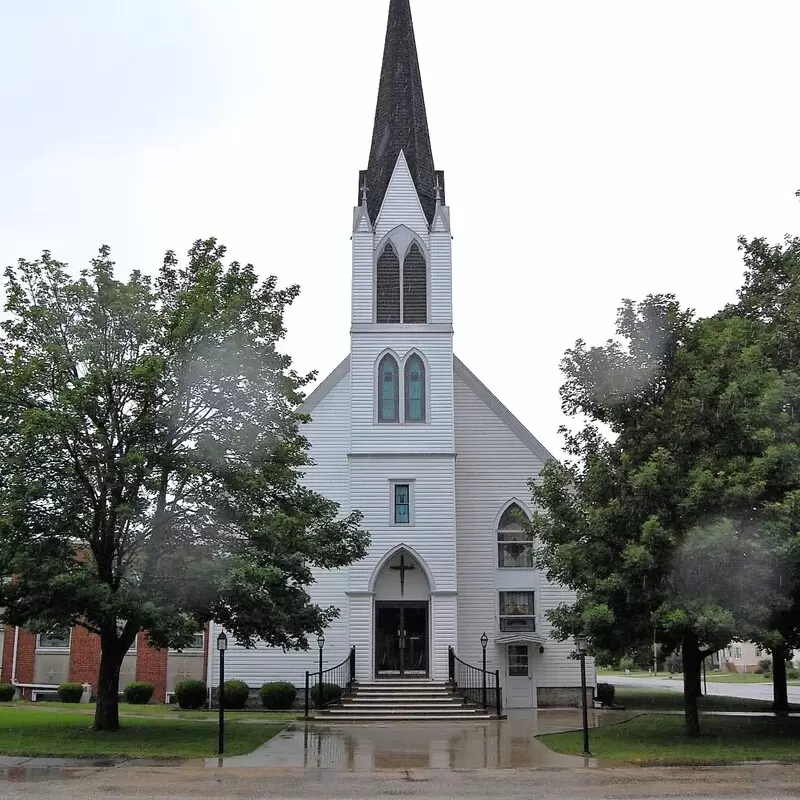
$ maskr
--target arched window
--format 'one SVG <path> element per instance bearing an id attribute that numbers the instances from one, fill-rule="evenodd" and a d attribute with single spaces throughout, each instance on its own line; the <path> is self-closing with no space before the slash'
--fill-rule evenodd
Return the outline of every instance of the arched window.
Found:
<path id="1" fill-rule="evenodd" d="M 376 278 L 376 323 L 401 323 L 400 300 L 400 264 L 399 259 L 391 244 L 387 244 L 377 263 Z"/>
<path id="2" fill-rule="evenodd" d="M 417 245 L 413 244 L 405 257 L 403 268 L 403 323 L 427 323 L 427 268 L 425 259 Z"/>
<path id="3" fill-rule="evenodd" d="M 513 503 L 503 513 L 500 520 L 497 533 L 498 541 L 498 567 L 503 568 L 533 568 L 533 542 L 523 523 L 526 518 L 524 513 L 518 504 Z"/>
<path id="4" fill-rule="evenodd" d="M 399 369 L 396 361 L 391 355 L 387 354 L 380 361 L 378 373 L 378 421 L 382 423 L 399 422 Z"/>
<path id="5" fill-rule="evenodd" d="M 405 415 L 405 422 L 424 422 L 426 415 L 425 368 L 421 357 L 414 352 L 406 361 L 404 373 Z"/>

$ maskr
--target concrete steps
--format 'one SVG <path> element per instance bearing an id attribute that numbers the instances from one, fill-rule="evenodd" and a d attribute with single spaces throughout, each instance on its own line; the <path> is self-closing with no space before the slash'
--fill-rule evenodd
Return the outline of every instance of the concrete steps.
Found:
<path id="1" fill-rule="evenodd" d="M 339 723 L 344 722 L 451 722 L 487 720 L 495 718 L 490 712 L 479 707 L 467 704 L 461 697 L 454 695 L 448 684 L 419 680 L 390 680 L 360 683 L 355 687 L 353 695 L 344 699 L 340 705 L 316 713 L 315 720 Z"/>

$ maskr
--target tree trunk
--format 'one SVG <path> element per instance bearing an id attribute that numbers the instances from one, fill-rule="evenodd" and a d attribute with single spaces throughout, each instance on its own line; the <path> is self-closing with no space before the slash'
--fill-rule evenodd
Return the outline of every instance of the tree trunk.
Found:
<path id="1" fill-rule="evenodd" d="M 686 734 L 691 737 L 700 737 L 698 698 L 701 694 L 700 671 L 700 655 L 697 637 L 693 632 L 684 631 L 682 638 L 682 652 L 684 691 L 684 703 Z"/>
<path id="2" fill-rule="evenodd" d="M 789 708 L 787 683 L 786 660 L 789 654 L 785 646 L 780 646 L 772 649 L 772 656 L 773 664 L 772 668 L 773 680 L 773 711 L 777 713 L 788 713 Z"/>
<path id="3" fill-rule="evenodd" d="M 117 653 L 115 648 L 102 647 L 99 674 L 96 709 L 93 728 L 99 731 L 117 731 L 119 727 L 119 676 L 123 657 Z"/>

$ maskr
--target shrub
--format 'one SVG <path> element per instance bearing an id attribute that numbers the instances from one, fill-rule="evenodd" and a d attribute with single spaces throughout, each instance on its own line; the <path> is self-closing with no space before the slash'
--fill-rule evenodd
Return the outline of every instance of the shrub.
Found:
<path id="1" fill-rule="evenodd" d="M 125 687 L 124 692 L 125 702 L 136 705 L 143 705 L 149 703 L 155 690 L 154 684 L 147 682 L 136 681 L 129 684 Z"/>
<path id="2" fill-rule="evenodd" d="M 619 667 L 620 671 L 631 670 L 632 672 L 635 668 L 635 663 L 633 658 L 626 656 L 620 659 L 619 663 Z"/>
<path id="3" fill-rule="evenodd" d="M 272 710 L 284 710 L 291 709 L 296 698 L 297 694 L 297 689 L 293 684 L 286 682 L 273 682 L 271 683 L 266 683 L 259 689 L 259 695 L 264 708 Z"/>
<path id="4" fill-rule="evenodd" d="M 224 704 L 226 708 L 236 710 L 244 709 L 247 703 L 249 696 L 249 686 L 244 682 L 237 680 L 231 680 L 225 682 L 223 689 Z"/>
<path id="5" fill-rule="evenodd" d="M 207 703 L 207 688 L 204 682 L 199 680 L 186 680 L 176 685 L 175 692 L 178 704 L 181 709 L 195 709 L 200 708 Z"/>
<path id="6" fill-rule="evenodd" d="M 61 701 L 65 703 L 79 703 L 83 693 L 83 688 L 82 684 L 74 682 L 60 684 L 57 690 L 58 695 Z"/>
<path id="7" fill-rule="evenodd" d="M 764 674 L 769 675 L 772 671 L 772 658 L 766 658 L 758 661 L 758 664 L 754 671 L 755 673 L 760 674 Z"/>
<path id="8" fill-rule="evenodd" d="M 786 676 L 788 680 L 796 680 L 800 679 L 800 670 L 796 668 L 792 667 L 787 670 Z"/>
<path id="9" fill-rule="evenodd" d="M 16 690 L 14 686 L 10 684 L 1 683 L 0 686 L 0 702 L 11 702 L 14 698 Z"/>
<path id="10" fill-rule="evenodd" d="M 317 709 L 331 704 L 339 700 L 342 694 L 342 690 L 338 685 L 324 682 L 312 687 L 310 692 L 312 700 Z"/>
<path id="11" fill-rule="evenodd" d="M 598 683 L 596 690 L 596 699 L 604 706 L 613 706 L 615 694 L 615 686 L 607 683 Z"/>

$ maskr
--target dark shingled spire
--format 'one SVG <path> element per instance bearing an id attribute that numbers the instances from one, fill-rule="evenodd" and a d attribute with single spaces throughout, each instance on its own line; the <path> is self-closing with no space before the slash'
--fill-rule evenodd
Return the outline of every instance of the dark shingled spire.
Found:
<path id="1" fill-rule="evenodd" d="M 430 223 L 433 218 L 436 202 L 436 179 L 425 107 L 421 77 L 409 0 L 391 0 L 383 61 L 368 169 L 360 175 L 360 187 L 366 177 L 368 210 L 372 221 L 376 220 L 400 152 L 404 152 L 424 211 Z M 440 195 L 443 201 L 443 177 L 439 175 Z"/>

